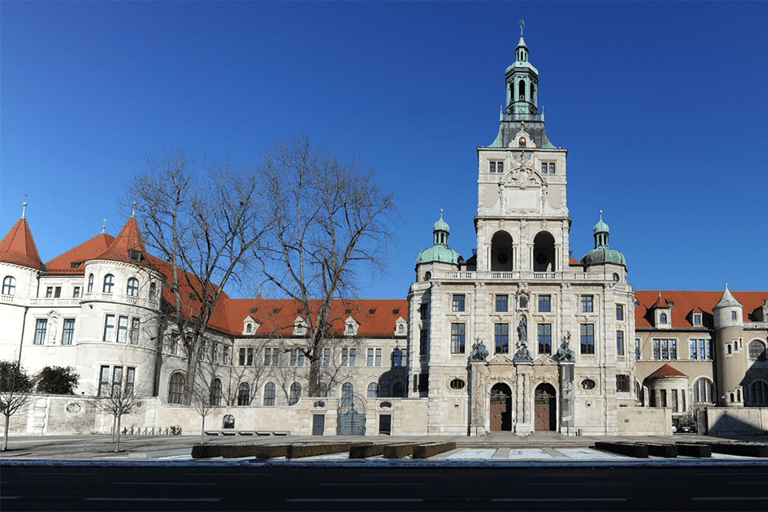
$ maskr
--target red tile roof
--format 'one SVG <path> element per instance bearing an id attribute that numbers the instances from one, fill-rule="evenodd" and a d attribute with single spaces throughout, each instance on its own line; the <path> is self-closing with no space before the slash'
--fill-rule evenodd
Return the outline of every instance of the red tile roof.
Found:
<path id="1" fill-rule="evenodd" d="M 84 269 L 83 262 L 90 260 L 95 259 L 106 251 L 115 239 L 115 237 L 102 233 L 94 237 L 48 262 L 46 266 L 48 273 L 59 274 L 84 274 Z M 73 263 L 79 265 L 75 268 L 71 267 Z"/>
<path id="2" fill-rule="evenodd" d="M 651 379 L 658 378 L 675 377 L 688 377 L 678 370 L 674 368 L 668 364 L 665 364 L 646 378 Z"/>
<path id="3" fill-rule="evenodd" d="M 691 312 L 701 310 L 707 315 L 712 315 L 715 307 L 723 295 L 724 291 L 674 291 L 666 290 L 661 292 L 665 303 L 674 304 L 671 308 L 671 322 L 672 328 L 693 328 Z M 635 290 L 635 296 L 640 305 L 635 308 L 636 327 L 640 329 L 653 327 L 652 320 L 652 310 L 659 299 L 659 291 L 650 291 Z M 744 321 L 750 321 L 749 315 L 762 306 L 768 298 L 768 291 L 754 292 L 731 292 L 736 299 L 742 304 L 743 308 Z"/>
<path id="4" fill-rule="evenodd" d="M 11 229 L 7 235 L 0 242 L 0 262 L 10 263 L 39 270 L 46 270 L 38 252 L 28 224 L 25 218 L 21 218 Z"/>
<path id="5" fill-rule="evenodd" d="M 138 265 L 146 265 L 148 262 L 148 255 L 138 223 L 134 217 L 131 217 L 106 251 L 94 259 L 109 260 L 136 264 L 136 262 L 131 260 L 129 250 L 139 251 L 144 259 Z"/>

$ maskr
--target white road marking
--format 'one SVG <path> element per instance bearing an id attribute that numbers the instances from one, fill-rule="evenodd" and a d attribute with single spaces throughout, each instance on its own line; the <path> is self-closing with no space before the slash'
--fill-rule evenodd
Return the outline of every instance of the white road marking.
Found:
<path id="1" fill-rule="evenodd" d="M 561 481 L 557 482 L 544 483 L 534 482 L 528 483 L 529 486 L 551 486 L 555 487 L 568 486 L 597 486 L 601 487 L 608 486 L 629 486 L 633 484 L 629 483 L 602 483 L 590 482 L 586 483 L 580 482 L 564 482 Z"/>
<path id="2" fill-rule="evenodd" d="M 628 500 L 625 498 L 506 498 L 504 499 L 491 499 L 492 502 L 537 502 L 541 501 L 548 502 L 617 502 L 619 501 L 624 502 Z"/>
<path id="3" fill-rule="evenodd" d="M 692 497 L 691 500 L 696 501 L 721 501 L 740 500 L 744 501 L 745 500 L 749 501 L 750 500 L 768 500 L 768 497 L 743 497 Z"/>
<path id="4" fill-rule="evenodd" d="M 422 502 L 422 499 L 410 499 L 404 498 L 400 499 L 396 498 L 347 498 L 331 499 L 308 498 L 306 499 L 289 499 L 285 502 L 396 502 Z"/>
<path id="5" fill-rule="evenodd" d="M 176 501 L 185 502 L 214 502 L 221 501 L 221 498 L 130 498 L 126 497 L 118 498 L 105 497 L 101 498 L 85 498 L 85 501 L 128 501 L 151 502 L 172 502 Z"/>
<path id="6" fill-rule="evenodd" d="M 217 484 L 210 482 L 113 482 L 112 485 L 161 485 L 165 486 L 169 485 L 180 486 L 200 486 L 205 485 L 212 486 Z"/>
<path id="7" fill-rule="evenodd" d="M 388 483 L 320 483 L 319 486 L 344 486 L 342 487 L 351 486 L 391 486 L 394 484 Z M 424 483 L 399 483 L 395 484 L 399 487 L 402 486 L 422 486 L 427 485 Z"/>

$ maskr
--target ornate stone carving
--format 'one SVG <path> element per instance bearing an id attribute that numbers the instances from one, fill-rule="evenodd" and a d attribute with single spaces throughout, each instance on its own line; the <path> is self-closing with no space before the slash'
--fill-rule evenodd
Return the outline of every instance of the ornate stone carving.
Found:
<path id="1" fill-rule="evenodd" d="M 563 337 L 561 345 L 557 353 L 557 359 L 560 361 L 575 361 L 575 353 L 570 348 L 570 342 L 571 334 L 568 330 Z"/>
<path id="2" fill-rule="evenodd" d="M 473 344 L 472 350 L 470 354 L 470 362 L 485 362 L 489 354 L 489 353 L 483 342 L 481 340 L 477 340 L 477 342 Z"/>

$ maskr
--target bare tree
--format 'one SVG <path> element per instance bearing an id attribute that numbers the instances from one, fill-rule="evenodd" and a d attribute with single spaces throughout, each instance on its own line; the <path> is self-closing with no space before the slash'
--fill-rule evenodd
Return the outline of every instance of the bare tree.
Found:
<path id="1" fill-rule="evenodd" d="M 208 162 L 203 176 L 196 173 L 194 164 L 182 151 L 176 154 L 148 160 L 148 171 L 135 177 L 129 189 L 128 197 L 137 201 L 137 215 L 148 247 L 161 257 L 154 262 L 167 275 L 166 316 L 163 321 L 177 331 L 187 356 L 183 402 L 190 405 L 192 399 L 200 351 L 214 310 L 225 285 L 239 282 L 239 273 L 247 268 L 254 249 L 268 225 L 261 218 L 262 209 L 257 206 L 260 186 L 254 169 L 233 169 L 228 161 L 223 164 Z"/>
<path id="2" fill-rule="evenodd" d="M 266 279 L 288 297 L 294 299 L 303 310 L 307 327 L 307 335 L 302 349 L 310 362 L 308 394 L 316 397 L 320 380 L 320 360 L 322 349 L 335 343 L 332 326 L 331 309 L 333 302 L 357 291 L 357 272 L 372 267 L 383 268 L 386 245 L 392 238 L 390 228 L 397 216 L 393 194 L 381 190 L 376 182 L 373 170 L 363 166 L 359 160 L 348 162 L 313 146 L 307 136 L 298 139 L 278 141 L 266 154 L 260 169 L 265 181 L 263 196 L 265 210 L 270 217 L 270 243 L 263 244 L 256 256 L 262 261 Z"/>
<path id="3" fill-rule="evenodd" d="M 98 395 L 88 400 L 95 408 L 112 416 L 113 420 L 113 440 L 116 444 L 114 452 L 118 453 L 120 449 L 121 425 L 123 416 L 131 413 L 141 402 L 141 397 L 145 394 L 143 388 L 133 388 L 125 386 L 121 382 L 112 384 L 100 390 Z"/>
<path id="4" fill-rule="evenodd" d="M 206 417 L 212 413 L 215 407 L 214 401 L 211 395 L 211 390 L 206 387 L 197 386 L 195 389 L 192 403 L 196 411 L 201 417 L 201 442 L 203 445 L 206 441 L 205 432 L 205 423 Z"/>
<path id="5" fill-rule="evenodd" d="M 5 418 L 5 423 L 3 444 L 2 451 L 7 451 L 9 433 L 10 417 L 14 414 L 32 398 L 33 382 L 25 372 L 18 362 L 0 361 L 0 410 Z"/>

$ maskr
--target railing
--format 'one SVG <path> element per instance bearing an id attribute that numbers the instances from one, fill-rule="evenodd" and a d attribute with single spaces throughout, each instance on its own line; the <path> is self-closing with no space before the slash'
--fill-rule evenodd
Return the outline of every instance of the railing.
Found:
<path id="1" fill-rule="evenodd" d="M 595 272 L 568 272 L 564 271 L 558 272 L 511 271 L 500 272 L 496 271 L 462 271 L 458 272 L 437 272 L 433 275 L 433 279 L 468 280 L 482 280 L 486 281 L 491 280 L 501 281 L 506 280 L 511 281 L 534 280 L 588 281 L 614 281 L 613 273 Z"/>

